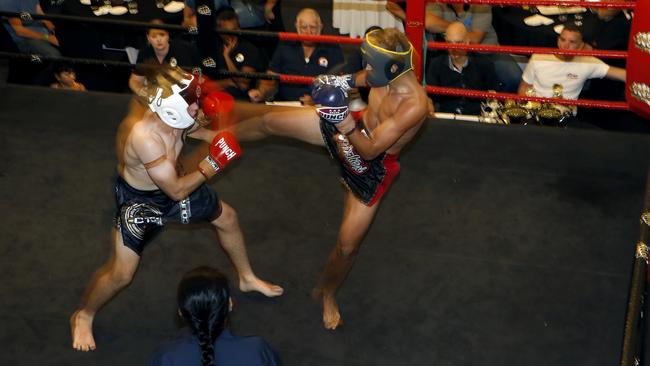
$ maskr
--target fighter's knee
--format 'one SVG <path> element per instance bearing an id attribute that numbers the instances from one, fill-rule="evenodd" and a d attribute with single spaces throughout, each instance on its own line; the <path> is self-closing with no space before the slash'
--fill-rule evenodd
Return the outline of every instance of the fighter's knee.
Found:
<path id="1" fill-rule="evenodd" d="M 222 202 L 221 214 L 216 219 L 212 221 L 212 224 L 219 229 L 227 229 L 235 227 L 238 225 L 238 219 L 236 211 L 228 205 Z"/>

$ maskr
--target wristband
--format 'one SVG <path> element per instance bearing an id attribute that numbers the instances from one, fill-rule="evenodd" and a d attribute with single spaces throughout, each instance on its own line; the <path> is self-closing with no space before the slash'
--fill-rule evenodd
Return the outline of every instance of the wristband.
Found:
<path id="1" fill-rule="evenodd" d="M 352 129 L 344 133 L 344 134 L 346 137 L 351 135 L 352 134 L 357 130 L 356 125 L 352 128 Z"/>
<path id="2" fill-rule="evenodd" d="M 220 166 L 209 156 L 204 159 L 208 162 L 215 172 L 215 173 L 220 171 Z"/>
<path id="3" fill-rule="evenodd" d="M 206 173 L 200 166 L 201 165 L 197 166 L 198 171 L 204 176 L 206 180 L 210 180 L 209 179 Z"/>

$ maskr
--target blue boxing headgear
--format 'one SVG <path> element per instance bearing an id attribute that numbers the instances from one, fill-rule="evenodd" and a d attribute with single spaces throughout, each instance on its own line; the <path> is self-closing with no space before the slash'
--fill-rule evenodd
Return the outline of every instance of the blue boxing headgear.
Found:
<path id="1" fill-rule="evenodd" d="M 396 50 L 392 51 L 382 47 L 371 40 L 369 36 L 376 32 L 384 31 L 380 29 L 369 32 L 365 37 L 360 49 L 364 60 L 364 65 L 370 65 L 372 69 L 368 70 L 367 79 L 368 84 L 372 87 L 380 87 L 385 86 L 407 72 L 413 69 L 412 63 L 413 47 L 411 43 L 408 44 L 408 49 L 404 51 L 399 43 Z"/>
<path id="2" fill-rule="evenodd" d="M 150 96 L 148 102 L 149 108 L 159 116 L 161 120 L 171 127 L 179 129 L 184 129 L 194 125 L 195 119 L 188 113 L 188 107 L 192 104 L 198 101 L 200 91 L 195 75 L 181 71 L 182 78 L 171 85 L 172 94 L 163 98 L 163 88 L 158 86 L 155 91 L 155 95 Z"/>

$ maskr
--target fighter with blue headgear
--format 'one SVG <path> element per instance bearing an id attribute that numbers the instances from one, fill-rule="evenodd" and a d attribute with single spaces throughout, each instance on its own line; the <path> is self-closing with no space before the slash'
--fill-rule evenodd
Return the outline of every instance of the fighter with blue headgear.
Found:
<path id="1" fill-rule="evenodd" d="M 378 35 L 383 34 L 383 30 L 379 29 L 370 32 L 366 35 L 360 49 L 363 56 L 364 63 L 367 71 L 367 82 L 372 87 L 381 87 L 386 85 L 413 69 L 413 46 L 409 41 L 406 46 L 396 39 L 394 41 L 394 47 L 391 47 L 387 44 L 389 40 L 381 40 Z M 395 48 L 393 50 L 388 48 Z"/>

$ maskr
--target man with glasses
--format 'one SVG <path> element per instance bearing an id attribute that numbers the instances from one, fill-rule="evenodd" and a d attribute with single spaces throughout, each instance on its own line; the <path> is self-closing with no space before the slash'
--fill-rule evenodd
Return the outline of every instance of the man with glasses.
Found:
<path id="1" fill-rule="evenodd" d="M 286 74 L 308 76 L 315 76 L 323 74 L 332 74 L 343 70 L 345 61 L 341 48 L 337 45 L 317 43 L 308 41 L 284 43 L 279 45 L 272 58 L 267 73 L 272 74 Z M 313 104 L 310 94 L 310 89 L 308 85 L 285 84 L 278 86 L 278 82 L 274 80 L 261 80 L 257 88 L 249 90 L 249 96 L 252 102 L 261 102 L 272 99 L 279 101 L 299 101 L 304 104 Z M 320 35 L 323 28 L 320 16 L 314 9 L 304 8 L 297 15 L 295 25 L 298 34 L 305 35 Z"/>

